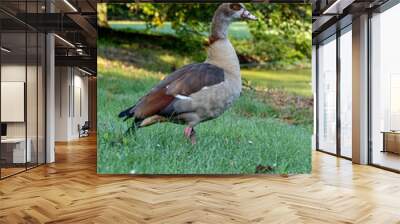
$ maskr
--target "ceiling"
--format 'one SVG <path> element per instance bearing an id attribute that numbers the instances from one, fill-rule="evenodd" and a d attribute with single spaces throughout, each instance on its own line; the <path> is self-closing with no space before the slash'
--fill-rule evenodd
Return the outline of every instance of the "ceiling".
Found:
<path id="1" fill-rule="evenodd" d="M 3 45 L 13 50 L 8 55 L 10 60 L 26 55 L 25 48 L 25 35 L 20 34 L 27 32 L 29 38 L 29 32 L 40 33 L 49 32 L 57 34 L 55 42 L 56 65 L 71 65 L 80 67 L 94 74 L 96 73 L 96 61 L 97 54 L 96 50 L 97 28 L 97 19 L 96 6 L 97 2 L 93 0 L 0 0 L 0 28 L 5 39 Z M 30 52 L 34 55 L 37 47 L 29 44 L 27 48 L 29 58 L 31 57 Z"/>
<path id="2" fill-rule="evenodd" d="M 231 0 L 228 2 L 244 2 L 263 3 L 309 3 L 312 1 L 310 0 Z M 186 0 L 140 0 L 140 2 L 159 3 L 170 3 L 172 2 L 177 3 L 189 3 L 192 1 Z M 99 3 L 129 3 L 136 2 L 135 0 L 98 0 Z M 219 3 L 222 1 L 218 0 L 201 0 L 202 3 Z"/>
<path id="3" fill-rule="evenodd" d="M 361 14 L 371 12 L 375 9 L 389 1 L 387 0 L 312 0 L 313 8 L 313 29 L 312 27 L 313 43 L 315 44 L 328 37 L 335 33 L 339 29 L 341 29 L 348 25 L 352 23 L 353 17 L 357 17 Z"/>

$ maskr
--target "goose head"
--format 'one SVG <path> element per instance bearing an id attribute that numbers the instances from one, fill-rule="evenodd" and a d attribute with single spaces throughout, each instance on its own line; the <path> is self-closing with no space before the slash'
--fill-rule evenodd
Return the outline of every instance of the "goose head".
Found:
<path id="1" fill-rule="evenodd" d="M 257 18 L 248 11 L 242 3 L 222 3 L 217 9 L 214 14 L 212 21 L 211 30 L 211 34 L 209 38 L 209 43 L 210 45 L 219 39 L 225 39 L 227 36 L 227 30 L 230 23 L 234 20 L 245 19 L 256 20 Z"/>
<path id="2" fill-rule="evenodd" d="M 217 9 L 215 14 L 217 15 L 217 14 L 221 15 L 220 19 L 224 19 L 229 21 L 236 20 L 255 20 L 258 18 L 257 17 L 251 14 L 245 7 L 243 3 L 223 3 Z"/>

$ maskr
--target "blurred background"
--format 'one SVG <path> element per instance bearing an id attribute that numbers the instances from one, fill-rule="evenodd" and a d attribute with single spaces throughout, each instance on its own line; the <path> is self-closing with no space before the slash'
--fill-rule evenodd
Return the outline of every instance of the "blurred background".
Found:
<path id="1" fill-rule="evenodd" d="M 254 65 L 270 68 L 288 69 L 297 66 L 309 67 L 311 56 L 311 6 L 306 4 L 302 5 L 294 4 L 247 4 L 247 8 L 261 19 L 256 22 L 235 22 L 231 27 L 229 34 L 243 65 L 249 66 Z M 109 4 L 108 6 L 101 4 L 106 9 L 100 12 L 99 22 L 101 26 L 133 33 L 139 32 L 151 35 L 175 36 L 180 40 L 176 45 L 177 50 L 183 52 L 187 50 L 200 49 L 203 41 L 207 38 L 210 27 L 210 21 L 217 6 L 216 4 L 144 4 L 129 3 L 127 4 Z M 206 57 L 204 53 L 196 52 L 196 56 L 200 59 Z"/>

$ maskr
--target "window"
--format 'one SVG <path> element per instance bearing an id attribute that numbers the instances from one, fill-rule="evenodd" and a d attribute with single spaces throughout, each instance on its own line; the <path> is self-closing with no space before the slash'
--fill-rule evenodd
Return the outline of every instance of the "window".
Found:
<path id="1" fill-rule="evenodd" d="M 340 123 L 340 154 L 345 157 L 352 158 L 352 35 L 351 26 L 349 26 L 343 30 L 342 30 L 340 38 Z"/>
<path id="2" fill-rule="evenodd" d="M 400 44 L 398 40 L 400 39 L 400 32 L 396 28 L 400 19 L 400 5 L 397 5 L 379 14 L 375 14 L 371 19 L 371 58 L 372 62 L 371 81 L 371 127 L 372 153 L 371 155 L 373 164 L 393 169 L 400 170 L 400 105 L 399 101 L 400 91 L 400 65 L 399 60 Z"/>
<path id="3" fill-rule="evenodd" d="M 318 52 L 318 100 L 319 100 L 317 109 L 318 117 L 318 149 L 324 151 L 332 153 L 336 153 L 336 74 L 336 36 L 333 36 L 325 42 L 319 45 Z"/>
<path id="4" fill-rule="evenodd" d="M 0 147 L 0 178 L 4 178 L 11 175 L 18 173 L 45 163 L 45 70 L 44 68 L 46 55 L 45 50 L 45 36 L 44 34 L 3 12 L 0 12 L 0 16 L 4 20 L 0 25 L 0 45 L 1 49 L 0 66 L 0 82 L 1 102 L 0 106 L 2 137 Z M 4 7 L 8 9 L 14 9 L 21 17 L 26 13 L 38 13 L 42 12 L 40 6 L 45 3 L 40 1 L 30 2 L 21 2 L 9 1 L 0 4 L 0 7 Z"/>

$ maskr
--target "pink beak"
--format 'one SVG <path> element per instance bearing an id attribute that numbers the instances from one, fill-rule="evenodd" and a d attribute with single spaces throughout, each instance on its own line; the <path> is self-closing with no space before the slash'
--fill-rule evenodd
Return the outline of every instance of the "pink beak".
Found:
<path id="1" fill-rule="evenodd" d="M 256 20 L 257 20 L 257 17 L 251 14 L 248 10 L 244 10 L 241 15 L 242 20 L 243 19 Z"/>

